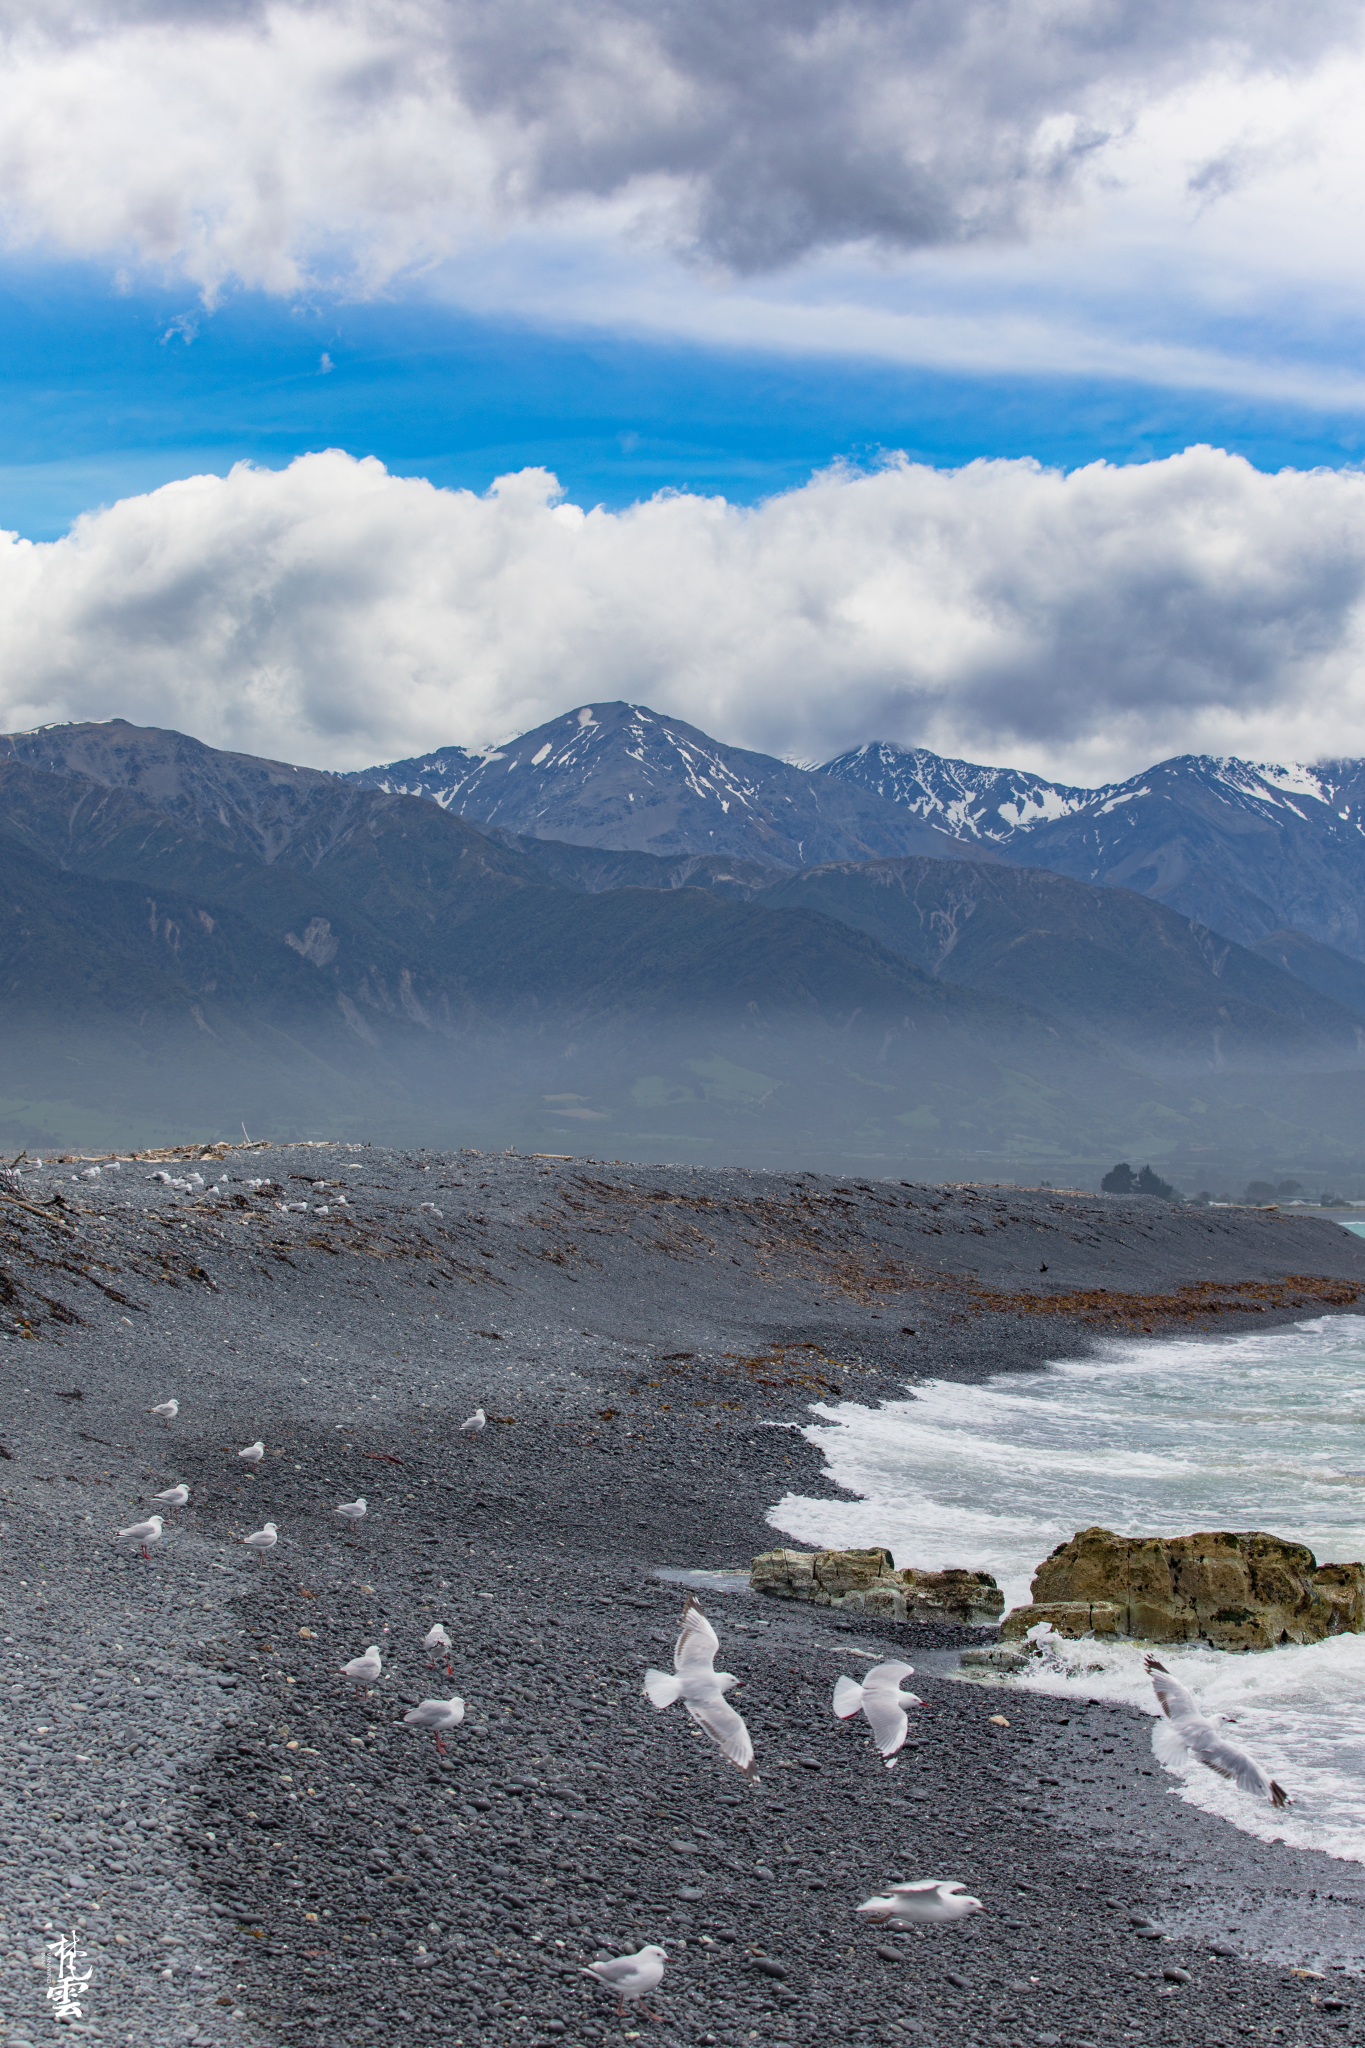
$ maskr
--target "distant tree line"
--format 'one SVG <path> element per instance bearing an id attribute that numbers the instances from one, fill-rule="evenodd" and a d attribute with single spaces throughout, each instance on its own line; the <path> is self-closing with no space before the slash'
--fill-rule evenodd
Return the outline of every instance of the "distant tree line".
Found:
<path id="1" fill-rule="evenodd" d="M 1103 1192 L 1120 1195 L 1146 1195 L 1168 1200 L 1187 1200 L 1192 1205 L 1201 1207 L 1213 1204 L 1264 1206 L 1301 1197 L 1307 1200 L 1302 1183 L 1290 1177 L 1273 1182 L 1267 1179 L 1250 1179 L 1240 1196 L 1228 1192 L 1216 1194 L 1205 1188 L 1185 1198 L 1147 1164 L 1135 1172 L 1128 1162 L 1120 1162 L 1104 1175 L 1100 1185 Z M 1346 1208 L 1353 1205 L 1346 1197 L 1324 1190 L 1317 1199 L 1321 1208 Z"/>
<path id="2" fill-rule="evenodd" d="M 1177 1199 L 1176 1191 L 1172 1185 L 1159 1177 L 1147 1163 L 1136 1174 L 1129 1163 L 1120 1162 L 1102 1178 L 1101 1188 L 1104 1192 L 1125 1195 L 1141 1194 L 1169 1200 Z"/>

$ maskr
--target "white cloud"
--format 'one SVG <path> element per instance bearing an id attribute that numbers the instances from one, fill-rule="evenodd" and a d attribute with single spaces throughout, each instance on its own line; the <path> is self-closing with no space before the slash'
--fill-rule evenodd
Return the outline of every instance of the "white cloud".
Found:
<path id="1" fill-rule="evenodd" d="M 1365 476 L 1355 472 L 1259 473 L 1237 457 L 1199 447 L 1162 463 L 1054 473 L 1025 462 L 979 462 L 953 474 L 899 462 L 872 474 L 830 473 L 756 508 L 670 494 L 618 513 L 566 505 L 543 470 L 503 478 L 486 497 L 437 489 L 336 452 L 302 458 L 280 473 L 241 467 L 226 478 L 195 477 L 87 516 L 55 544 L 9 539 L 0 555 L 0 721 L 7 728 L 112 715 L 185 729 L 215 744 L 333 767 L 361 765 L 452 740 L 472 745 L 530 727 L 578 702 L 626 697 L 687 718 L 725 740 L 814 759 L 866 738 L 886 737 L 1098 782 L 1184 749 L 1298 759 L 1365 752 Z"/>
<path id="2" fill-rule="evenodd" d="M 606 239 L 646 238 L 739 273 L 765 271 L 821 249 L 860 245 L 891 252 L 1020 236 L 1078 195 L 1137 174 L 1144 190 L 1173 186 L 1186 214 L 1272 172 L 1297 151 L 1317 163 L 1357 126 L 1349 90 L 1324 130 L 1321 105 L 1304 103 L 1360 39 L 1357 0 L 1037 0 L 323 0 L 53 2 L 41 11 L 14 1 L 0 12 L 0 189 L 11 239 L 166 265 L 214 292 L 231 279 L 281 292 L 337 276 L 371 287 L 404 269 L 439 262 L 527 222 L 591 223 Z"/>

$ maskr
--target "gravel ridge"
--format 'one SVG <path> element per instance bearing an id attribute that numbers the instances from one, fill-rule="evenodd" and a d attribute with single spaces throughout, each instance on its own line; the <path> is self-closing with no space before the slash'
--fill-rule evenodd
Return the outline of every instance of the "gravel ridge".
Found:
<path id="1" fill-rule="evenodd" d="M 46 2039 L 44 1931 L 78 1927 L 95 1971 L 81 2029 L 94 2039 L 143 2043 L 544 2042 L 634 2035 L 581 1965 L 649 1938 L 669 1946 L 660 2041 L 746 2044 L 834 2039 L 960 2044 L 1292 2040 L 1314 2047 L 1358 2034 L 1356 1980 L 1365 1962 L 1365 1872 L 1242 1836 L 1170 1797 L 1141 1716 L 968 1686 L 947 1676 L 972 1631 L 857 1624 L 700 1581 L 759 1752 L 759 1783 L 742 1782 L 676 1707 L 658 1715 L 639 1691 L 646 1663 L 667 1664 L 683 1592 L 657 1569 L 720 1573 L 776 1540 L 766 1512 L 787 1491 L 828 1491 L 818 1456 L 796 1429 L 814 1400 L 882 1400 L 927 1374 L 971 1379 L 1087 1350 L 1104 1328 L 1139 1327 L 1182 1288 L 1200 1288 L 1197 1327 L 1263 1327 L 1324 1303 L 1292 1279 L 1365 1287 L 1365 1245 L 1320 1221 L 1058 1195 L 516 1157 L 297 1146 L 164 1164 L 178 1190 L 140 1161 L 83 1181 L 79 1161 L 28 1172 L 4 1216 L 0 1506 L 7 1715 L 0 2043 Z M 828 1710 L 833 1678 L 893 1644 L 915 1664 L 925 1704 L 894 1772 Z M 961 1877 L 988 1908 L 959 1927 L 889 1938 L 854 1922 L 851 1906 L 891 1878 Z M 192 1503 L 147 1562 L 109 1537 L 181 1478 Z M 444 1757 L 400 1722 L 404 1707 L 455 1686 L 469 1708 Z M 348 1687 L 337 1666 L 373 1640 L 386 1671 L 366 1696 Z M 428 1669 L 420 1637 L 439 1618 L 454 1637 L 454 1679 Z M 239 1542 L 269 1514 L 282 1540 L 261 1564 Z M 352 1536 L 330 1510 L 363 1492 L 371 1513 Z M 268 1456 L 253 1476 L 234 1453 L 259 1434 Z M 182 1411 L 166 1429 L 145 1411 L 173 1393 Z M 478 1402 L 491 1419 L 472 1443 L 458 1425 Z"/>

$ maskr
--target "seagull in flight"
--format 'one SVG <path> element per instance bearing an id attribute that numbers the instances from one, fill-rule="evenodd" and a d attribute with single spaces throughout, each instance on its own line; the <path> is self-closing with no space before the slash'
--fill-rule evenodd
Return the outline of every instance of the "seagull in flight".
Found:
<path id="1" fill-rule="evenodd" d="M 1164 1718 L 1153 1727 L 1152 1750 L 1165 1768 L 1176 1768 L 1191 1755 L 1218 1775 L 1233 1780 L 1241 1790 L 1268 1800 L 1277 1811 L 1290 1803 L 1288 1793 L 1244 1751 L 1226 1738 L 1214 1723 L 1202 1712 L 1192 1694 L 1152 1655 L 1144 1659 Z"/>
<path id="2" fill-rule="evenodd" d="M 486 1426 L 486 1417 L 485 1412 L 480 1405 L 474 1412 L 461 1426 L 460 1433 L 472 1438 L 482 1432 Z"/>
<path id="3" fill-rule="evenodd" d="M 403 1715 L 404 1725 L 419 1729 L 430 1729 L 434 1734 L 438 1751 L 444 1757 L 445 1751 L 441 1736 L 459 1725 L 465 1717 L 465 1704 L 462 1698 L 454 1697 L 448 1701 L 426 1700 Z"/>
<path id="4" fill-rule="evenodd" d="M 260 1530 L 244 1536 L 241 1540 L 245 1546 L 253 1548 L 259 1561 L 263 1561 L 264 1553 L 276 1545 L 278 1539 L 276 1525 L 271 1521 L 266 1521 Z"/>
<path id="5" fill-rule="evenodd" d="M 444 1655 L 447 1662 L 448 1675 L 454 1676 L 450 1659 L 452 1648 L 452 1641 L 444 1626 L 438 1623 L 434 1625 L 424 1638 L 422 1647 L 433 1653 L 430 1659 L 430 1668 L 434 1668 L 439 1656 Z"/>
<path id="6" fill-rule="evenodd" d="M 914 1882 L 888 1886 L 885 1896 L 873 1896 L 855 1909 L 859 1917 L 870 1924 L 906 1928 L 924 1925 L 956 1922 L 984 1909 L 980 1901 L 966 1894 L 961 1880 L 920 1879 Z"/>
<path id="7" fill-rule="evenodd" d="M 641 2003 L 645 1996 L 656 1989 L 662 1978 L 667 1957 L 666 1951 L 659 1945 L 647 1945 L 634 1954 L 585 1966 L 583 1973 L 593 1976 L 597 1982 L 618 1995 L 617 2017 L 625 2017 L 626 2005 Z M 663 2018 L 645 2007 L 646 2015 L 655 2020 Z"/>
<path id="8" fill-rule="evenodd" d="M 239 1460 L 243 1461 L 253 1472 L 265 1455 L 265 1447 L 261 1439 L 243 1448 L 237 1453 Z"/>
<path id="9" fill-rule="evenodd" d="M 144 1558 L 150 1561 L 150 1551 L 148 1546 L 161 1540 L 163 1532 L 163 1523 L 161 1515 L 153 1515 L 147 1520 L 117 1531 L 118 1540 L 130 1540 L 139 1544 Z"/>
<path id="10" fill-rule="evenodd" d="M 362 1655 L 351 1660 L 341 1667 L 339 1675 L 344 1675 L 361 1688 L 371 1684 L 380 1674 L 382 1667 L 380 1652 L 377 1645 L 370 1645 Z"/>
<path id="11" fill-rule="evenodd" d="M 162 1418 L 164 1427 L 169 1428 L 170 1422 L 178 1414 L 179 1408 L 178 1400 L 170 1399 L 151 1408 L 148 1412 Z"/>
<path id="12" fill-rule="evenodd" d="M 733 1674 L 714 1671 L 714 1660 L 720 1648 L 717 1634 L 693 1597 L 688 1596 L 674 1650 L 674 1675 L 650 1667 L 644 1677 L 644 1692 L 658 1711 L 681 1699 L 692 1719 L 714 1740 L 727 1758 L 748 1778 L 757 1777 L 752 1740 L 741 1716 L 723 1697 L 725 1691 L 739 1682 Z"/>
<path id="13" fill-rule="evenodd" d="M 913 1675 L 913 1667 L 902 1662 L 888 1662 L 871 1667 L 860 1684 L 844 1675 L 836 1681 L 833 1698 L 833 1710 L 836 1716 L 847 1720 L 861 1710 L 870 1727 L 875 1744 L 888 1769 L 894 1768 L 908 1732 L 907 1708 L 924 1704 L 917 1696 L 899 1691 L 901 1681 Z"/>

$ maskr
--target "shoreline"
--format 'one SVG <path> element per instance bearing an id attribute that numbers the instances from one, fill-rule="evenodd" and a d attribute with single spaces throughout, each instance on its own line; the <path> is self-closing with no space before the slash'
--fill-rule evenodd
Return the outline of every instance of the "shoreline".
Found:
<path id="1" fill-rule="evenodd" d="M 45 1170 L 6 1245 L 6 1272 L 37 1337 L 0 1344 L 6 1459 L 0 1466 L 16 1778 L 6 1798 L 10 1950 L 76 1905 L 98 1944 L 91 2023 L 149 2044 L 350 2043 L 402 2032 L 447 2043 L 616 2039 L 629 2028 L 578 1970 L 601 1946 L 658 1938 L 670 1944 L 660 2039 L 740 2044 L 811 2040 L 1229 2043 L 1282 2029 L 1309 2048 L 1352 2037 L 1365 1948 L 1365 1870 L 1248 1837 L 1170 1796 L 1141 1715 L 926 1676 L 903 1762 L 889 1773 L 828 1710 L 833 1678 L 860 1646 L 943 1653 L 981 1632 L 858 1622 L 738 1592 L 705 1597 L 760 1755 L 756 1787 L 639 1694 L 644 1665 L 666 1662 L 682 1597 L 653 1572 L 740 1564 L 777 1539 L 765 1515 L 786 1490 L 830 1494 L 819 1453 L 792 1429 L 815 1399 L 898 1399 L 915 1378 L 978 1379 L 1089 1352 L 1106 1336 L 1195 1330 L 1194 1311 L 1157 1329 L 1151 1301 L 1222 1299 L 1216 1329 L 1265 1329 L 1312 1314 L 1295 1275 L 1365 1298 L 1365 1243 L 1331 1223 L 1004 1190 L 906 1188 L 820 1177 L 298 1146 L 229 1159 L 222 1203 L 168 1194 L 141 1164 L 89 1186 Z M 850 1909 L 888 1879 L 960 1876 L 988 1908 L 961 1926 L 879 1942 Z M 450 1627 L 467 1717 L 443 1766 L 400 1713 L 437 1684 L 416 1647 L 433 1619 Z M 107 1540 L 173 1477 L 191 1484 L 191 1509 L 145 1565 Z M 43 2009 L 31 1966 L 6 1968 L 1 2039 L 34 2034 Z M 335 1667 L 378 1639 L 387 1670 L 369 1701 L 350 1696 Z M 261 1566 L 234 1540 L 271 1513 L 282 1543 Z M 238 1180 L 268 1173 L 310 1212 L 285 1215 Z M 364 1491 L 372 1512 L 353 1539 L 332 1526 L 331 1506 Z M 269 1452 L 259 1475 L 243 1475 L 233 1449 L 262 1434 Z M 174 1391 L 183 1412 L 165 1431 L 142 1412 Z M 491 1423 L 471 1445 L 457 1427 L 480 1402 Z M 1157 1918 L 1167 1938 L 1132 1933 L 1130 1911 Z"/>

